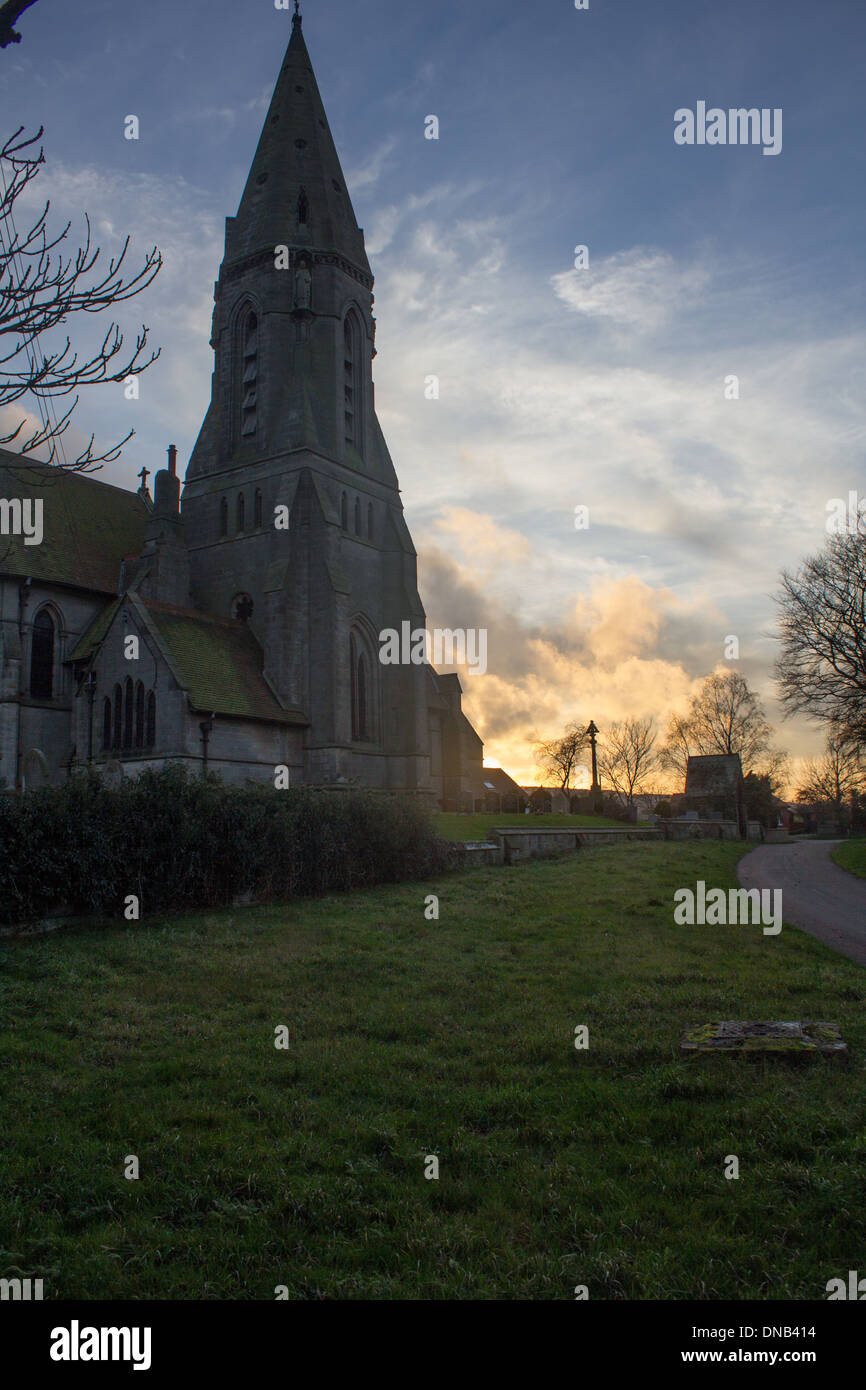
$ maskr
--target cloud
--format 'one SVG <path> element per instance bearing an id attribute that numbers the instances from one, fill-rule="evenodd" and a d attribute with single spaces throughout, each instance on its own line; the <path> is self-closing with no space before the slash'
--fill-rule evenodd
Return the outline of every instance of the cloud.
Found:
<path id="1" fill-rule="evenodd" d="M 540 580 L 527 538 L 486 516 L 450 507 L 436 529 L 440 537 L 468 559 L 462 563 L 437 545 L 424 546 L 419 556 L 419 572 L 429 628 L 484 628 L 487 632 L 487 674 L 476 676 L 458 668 L 464 690 L 464 708 L 485 741 L 485 756 L 498 761 L 522 781 L 533 781 L 536 774 L 532 744 L 561 734 L 568 723 L 651 715 L 664 727 L 672 710 L 684 710 L 702 672 L 690 671 L 680 642 L 684 625 L 704 623 L 715 616 L 701 603 L 689 605 L 667 590 L 655 589 L 634 575 L 594 580 L 586 593 L 573 593 L 550 609 L 541 623 L 525 619 L 515 603 L 501 601 L 515 567 L 521 568 L 524 587 L 533 589 Z"/>
<path id="2" fill-rule="evenodd" d="M 490 630 L 489 676 L 465 678 L 466 700 L 495 757 L 531 772 L 530 741 L 557 732 L 578 705 L 598 721 L 644 712 L 664 718 L 718 662 L 729 634 L 739 637 L 742 670 L 778 720 L 772 676 L 775 589 L 781 568 L 823 544 L 827 499 L 858 485 L 858 435 L 866 426 L 862 392 L 866 334 L 837 332 L 819 296 L 805 285 L 795 305 L 768 281 L 766 266 L 696 246 L 679 257 L 638 246 L 598 262 L 591 271 L 544 277 L 515 254 L 515 226 L 509 217 L 473 219 L 458 191 L 443 187 L 431 209 L 402 208 L 378 273 L 377 405 L 401 481 L 410 526 L 419 549 L 422 592 L 431 622 L 444 626 L 486 624 Z M 819 734 L 800 720 L 781 727 L 780 740 L 796 753 L 811 752 Z M 431 373 L 440 377 L 439 400 L 425 400 L 424 382 Z M 590 529 L 575 531 L 574 508 L 589 506 Z M 726 399 L 724 385 L 732 372 L 739 378 L 739 399 Z"/>
<path id="3" fill-rule="evenodd" d="M 378 183 L 387 164 L 397 145 L 396 137 L 391 136 L 379 144 L 361 163 L 348 167 L 345 173 L 347 187 L 355 194 L 358 190 L 370 188 Z"/>
<path id="4" fill-rule="evenodd" d="M 591 319 L 605 320 L 634 332 L 655 332 L 684 308 L 691 307 L 708 285 L 711 277 L 708 268 L 698 263 L 680 265 L 670 254 L 657 250 L 635 247 L 612 255 L 583 269 L 574 268 L 554 275 L 551 280 L 556 296 L 571 309 Z"/>

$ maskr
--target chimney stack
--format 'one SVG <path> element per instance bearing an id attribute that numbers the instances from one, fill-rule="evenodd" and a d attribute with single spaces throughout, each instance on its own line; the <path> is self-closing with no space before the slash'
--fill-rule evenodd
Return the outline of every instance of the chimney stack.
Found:
<path id="1" fill-rule="evenodd" d="M 172 476 L 176 476 L 177 470 L 177 447 L 172 443 L 168 448 L 168 455 L 169 471 Z"/>

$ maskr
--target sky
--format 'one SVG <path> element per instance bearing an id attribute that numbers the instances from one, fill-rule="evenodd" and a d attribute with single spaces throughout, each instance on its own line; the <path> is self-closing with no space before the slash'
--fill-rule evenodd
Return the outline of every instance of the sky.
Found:
<path id="1" fill-rule="evenodd" d="M 863 263 L 866 99 L 866 11 L 861 0 L 730 0 L 725 6 L 648 0 L 536 0 L 532 3 L 305 0 L 304 33 L 376 280 L 376 401 L 416 548 L 428 627 L 488 629 L 487 673 L 463 675 L 464 707 L 485 740 L 485 757 L 526 783 L 539 781 L 532 745 L 576 724 L 653 716 L 661 730 L 713 669 L 738 669 L 761 696 L 781 746 L 796 760 L 820 752 L 822 731 L 801 718 L 782 722 L 773 677 L 778 576 L 823 547 L 830 499 L 866 494 L 866 298 Z M 52 218 L 80 233 L 86 209 L 108 255 L 132 235 L 131 265 L 157 243 L 166 261 L 157 282 L 119 316 L 131 337 L 143 320 L 162 353 L 129 402 L 119 384 L 89 391 L 75 412 L 77 434 L 107 444 L 136 429 L 121 459 L 101 471 L 103 479 L 135 488 L 138 469 L 162 467 L 169 442 L 188 460 L 210 395 L 212 286 L 222 257 L 224 218 L 235 213 L 291 28 L 290 13 L 268 0 L 150 0 L 147 6 L 118 6 L 115 0 L 39 0 L 17 23 L 24 42 L 0 52 L 2 130 L 45 128 L 46 167 L 30 190 L 32 207 L 49 196 Z M 675 113 L 699 104 L 781 112 L 779 153 L 757 144 L 677 144 Z M 139 117 L 140 140 L 123 138 L 127 115 Z M 439 118 L 439 140 L 424 138 L 429 115 Z M 427 399 L 428 377 L 439 377 L 439 399 Z"/>

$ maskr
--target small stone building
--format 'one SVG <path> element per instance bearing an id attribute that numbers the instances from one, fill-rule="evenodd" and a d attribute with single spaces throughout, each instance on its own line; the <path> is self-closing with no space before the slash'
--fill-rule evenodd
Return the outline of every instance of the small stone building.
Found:
<path id="1" fill-rule="evenodd" d="M 737 822 L 742 836 L 747 835 L 744 783 L 740 754 L 689 756 L 687 763 L 685 789 L 682 797 L 677 799 L 677 814 L 696 812 L 699 819 L 723 819 Z"/>

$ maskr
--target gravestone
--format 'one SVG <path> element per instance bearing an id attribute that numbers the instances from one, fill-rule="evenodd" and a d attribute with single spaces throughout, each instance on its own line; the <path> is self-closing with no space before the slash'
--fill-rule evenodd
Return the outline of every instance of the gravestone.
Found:
<path id="1" fill-rule="evenodd" d="M 848 1057 L 848 1049 L 837 1025 L 823 1021 L 723 1021 L 700 1025 L 684 1033 L 680 1046 L 681 1052 L 696 1053 L 776 1054 L 781 1055 L 806 1054 Z"/>

